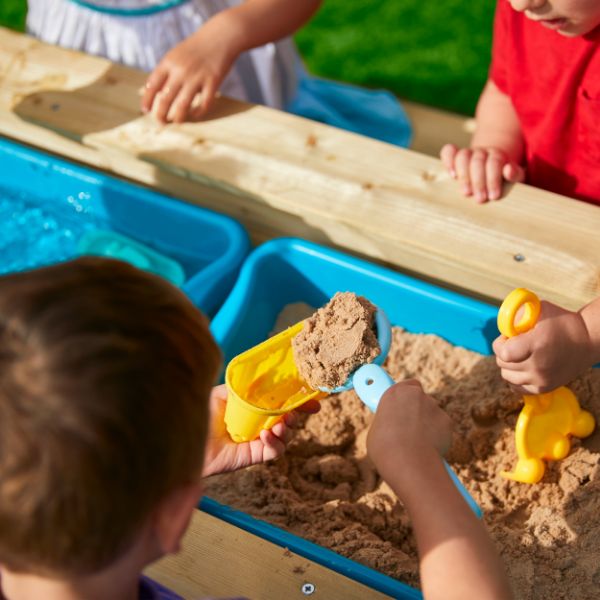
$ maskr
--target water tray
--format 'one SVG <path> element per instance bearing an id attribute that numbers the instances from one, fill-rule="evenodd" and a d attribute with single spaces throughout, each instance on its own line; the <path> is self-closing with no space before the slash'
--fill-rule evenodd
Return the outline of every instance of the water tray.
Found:
<path id="1" fill-rule="evenodd" d="M 77 254 L 77 243 L 84 234 L 97 230 L 110 230 L 127 237 L 177 262 L 183 269 L 186 278 L 181 288 L 198 307 L 211 317 L 216 312 L 233 286 L 240 267 L 249 250 L 249 240 L 244 228 L 233 219 L 119 179 L 7 140 L 0 137 L 0 272 L 21 270 L 72 258 Z"/>
<path id="2" fill-rule="evenodd" d="M 302 301 L 316 308 L 322 305 L 338 291 L 352 291 L 365 296 L 385 311 L 393 325 L 401 326 L 410 332 L 437 334 L 453 344 L 484 354 L 491 354 L 491 342 L 498 334 L 496 323 L 497 308 L 325 247 L 297 239 L 279 239 L 268 242 L 253 251 L 244 264 L 235 287 L 212 323 L 211 328 L 224 353 L 227 360 L 267 338 L 279 314 L 286 305 Z M 420 592 L 394 579 L 295 535 L 205 497 L 201 504 L 202 509 L 225 520 L 395 598 L 406 599 L 422 598 Z"/>

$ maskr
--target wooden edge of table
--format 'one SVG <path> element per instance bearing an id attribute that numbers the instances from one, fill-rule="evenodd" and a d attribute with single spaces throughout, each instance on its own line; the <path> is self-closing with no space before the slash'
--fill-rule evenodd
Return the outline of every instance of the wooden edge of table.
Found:
<path id="1" fill-rule="evenodd" d="M 251 600 L 290 600 L 294 599 L 353 600 L 384 600 L 388 596 L 296 554 L 285 548 L 278 546 L 197 509 L 193 516 L 179 553 L 164 558 L 147 568 L 146 574 L 188 600 L 198 600 L 205 597 L 245 597 Z M 301 591 L 305 584 L 313 584 L 314 592 L 308 596 Z"/>

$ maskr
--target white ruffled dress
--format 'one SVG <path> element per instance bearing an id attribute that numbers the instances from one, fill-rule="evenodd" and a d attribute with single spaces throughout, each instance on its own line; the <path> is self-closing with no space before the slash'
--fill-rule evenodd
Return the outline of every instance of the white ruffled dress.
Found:
<path id="1" fill-rule="evenodd" d="M 168 51 L 193 33 L 215 14 L 240 3 L 235 0 L 95 0 L 83 2 L 71 0 L 28 0 L 27 29 L 29 33 L 46 42 L 108 58 L 113 61 L 150 72 Z M 244 53 L 238 59 L 221 86 L 222 94 L 242 100 L 282 109 L 291 101 L 297 91 L 297 76 L 300 60 L 292 40 L 288 38 L 275 43 L 270 43 Z"/>

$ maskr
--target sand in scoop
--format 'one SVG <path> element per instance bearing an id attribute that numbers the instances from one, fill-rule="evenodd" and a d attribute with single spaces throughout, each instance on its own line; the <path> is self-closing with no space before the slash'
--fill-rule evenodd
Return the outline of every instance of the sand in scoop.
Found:
<path id="1" fill-rule="evenodd" d="M 352 372 L 362 365 L 373 361 L 380 354 L 380 348 L 375 330 L 375 319 L 376 307 L 365 298 L 350 292 L 338 292 L 328 303 L 305 321 L 303 329 L 292 341 L 294 359 L 300 375 L 313 389 L 324 388 L 332 389 L 344 384 Z"/>

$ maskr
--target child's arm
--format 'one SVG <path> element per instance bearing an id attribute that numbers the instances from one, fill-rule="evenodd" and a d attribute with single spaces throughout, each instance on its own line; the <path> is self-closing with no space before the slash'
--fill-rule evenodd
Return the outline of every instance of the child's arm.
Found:
<path id="1" fill-rule="evenodd" d="M 521 393 L 537 394 L 546 392 L 568 383 L 588 368 L 600 361 L 600 297 L 576 312 L 569 311 L 547 302 L 543 302 L 539 321 L 532 330 L 509 339 L 501 336 L 495 340 L 493 347 L 503 378 Z"/>
<path id="2" fill-rule="evenodd" d="M 286 414 L 284 420 L 277 423 L 269 430 L 262 430 L 259 438 L 250 442 L 236 443 L 232 441 L 226 430 L 224 419 L 227 392 L 224 384 L 213 388 L 210 401 L 210 423 L 205 452 L 203 476 L 207 476 L 235 470 L 277 458 L 283 454 L 290 437 L 290 427 L 294 426 L 297 417 L 294 413 Z M 306 413 L 315 413 L 319 411 L 321 405 L 315 401 L 310 401 L 296 410 Z"/>
<path id="3" fill-rule="evenodd" d="M 152 111 L 160 122 L 172 121 L 181 123 L 187 118 L 197 119 L 208 110 L 224 78 L 239 54 L 247 50 L 278 40 L 294 33 L 311 17 L 320 5 L 321 0 L 303 0 L 295 3 L 285 0 L 247 0 L 238 6 L 218 13 L 201 27 L 195 33 L 168 52 L 148 78 L 142 101 L 142 111 L 147 112 Z M 191 107 L 197 93 L 202 95 L 198 106 Z"/>
<path id="4" fill-rule="evenodd" d="M 509 96 L 501 92 L 492 80 L 488 80 L 478 102 L 476 113 L 476 130 L 471 141 L 471 148 L 458 149 L 454 144 L 446 144 L 439 153 L 444 165 L 452 175 L 460 181 L 463 193 L 467 196 L 474 195 L 477 201 L 481 203 L 501 198 L 503 180 L 511 182 L 524 181 L 525 172 L 520 164 L 523 158 L 524 144 L 521 129 L 518 118 Z"/>
<path id="5" fill-rule="evenodd" d="M 441 455 L 449 447 L 451 436 L 449 418 L 423 390 L 418 382 L 413 381 L 395 385 L 383 396 L 368 434 L 367 449 L 379 472 L 405 505 L 412 522 L 419 552 L 421 580 L 424 596 L 428 600 L 461 600 L 468 598 L 501 600 L 513 598 L 499 559 L 482 523 L 476 518 L 447 473 Z"/>

